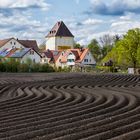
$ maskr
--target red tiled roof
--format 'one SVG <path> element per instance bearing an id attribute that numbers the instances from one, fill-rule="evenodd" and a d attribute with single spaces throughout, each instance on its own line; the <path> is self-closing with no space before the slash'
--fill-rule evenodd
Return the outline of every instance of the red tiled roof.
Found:
<path id="1" fill-rule="evenodd" d="M 67 61 L 67 55 L 68 57 L 69 53 L 71 53 L 71 52 L 70 48 L 69 50 L 65 51 L 64 55 L 61 57 L 61 61 L 62 63 L 66 63 Z"/>
<path id="2" fill-rule="evenodd" d="M 81 49 L 71 49 L 71 50 L 76 57 L 76 62 L 82 62 L 84 58 L 89 50 L 88 48 L 83 48 Z"/>
<path id="3" fill-rule="evenodd" d="M 61 62 L 63 63 L 67 62 L 67 57 L 70 52 L 71 52 L 75 55 L 76 59 L 75 62 L 79 63 L 82 62 L 89 50 L 90 49 L 86 48 L 84 49 L 68 49 L 68 50 L 64 52 L 64 54 L 61 58 Z M 48 57 L 46 58 L 51 58 L 54 63 L 59 59 L 61 54 L 62 54 L 63 51 L 56 51 L 52 50 L 48 50 L 45 52 L 43 53 Z"/>
<path id="4" fill-rule="evenodd" d="M 52 58 L 53 57 L 53 53 L 49 50 L 45 52 L 44 53 L 46 57 L 47 55 L 47 58 Z"/>
<path id="5" fill-rule="evenodd" d="M 80 62 L 84 60 L 82 59 L 84 59 L 86 55 L 89 50 L 87 47 L 85 50 L 84 48 L 80 56 Z"/>
<path id="6" fill-rule="evenodd" d="M 64 23 L 63 21 L 58 21 L 60 22 L 57 22 L 51 30 L 46 37 L 51 37 L 60 36 L 63 37 L 61 36 L 66 37 L 74 37 L 73 34 L 72 34 Z"/>
<path id="7" fill-rule="evenodd" d="M 42 52 L 46 55 L 44 56 L 48 56 L 46 57 L 51 59 L 51 61 L 56 62 L 61 54 L 62 51 L 48 50 L 46 52 Z"/>

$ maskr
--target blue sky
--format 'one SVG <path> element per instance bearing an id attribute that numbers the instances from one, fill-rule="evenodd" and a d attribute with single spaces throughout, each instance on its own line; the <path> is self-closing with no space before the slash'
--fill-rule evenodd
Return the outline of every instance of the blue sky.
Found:
<path id="1" fill-rule="evenodd" d="M 76 42 L 78 42 L 82 45 L 87 44 L 94 38 L 99 38 L 106 34 L 114 35 L 117 34 L 122 34 L 126 33 L 129 29 L 133 28 L 140 27 L 140 0 L 31 0 L 33 1 L 27 0 L 0 0 L 0 32 L 1 30 L 0 39 L 12 37 L 23 39 L 36 39 L 39 44 L 45 40 L 45 36 L 52 27 L 56 22 L 62 20 L 68 27 L 74 35 Z"/>

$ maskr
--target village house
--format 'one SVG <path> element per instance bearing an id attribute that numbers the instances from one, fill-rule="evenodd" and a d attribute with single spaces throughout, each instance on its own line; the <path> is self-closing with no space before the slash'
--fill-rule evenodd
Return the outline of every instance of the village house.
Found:
<path id="1" fill-rule="evenodd" d="M 52 64 L 52 65 L 57 67 L 61 67 L 63 68 L 68 66 L 72 68 L 72 67 L 77 66 L 81 67 L 86 66 L 95 66 L 96 64 L 95 60 L 92 55 L 88 48 L 82 48 L 80 49 L 76 49 L 60 50 L 57 51 L 53 50 L 48 50 L 43 53 L 42 54 L 42 59 L 41 63 L 45 63 Z"/>
<path id="2" fill-rule="evenodd" d="M 43 52 L 42 55 L 41 63 L 47 63 L 57 67 L 63 67 L 61 68 L 68 67 L 73 67 L 77 66 L 81 67 L 86 66 L 95 66 L 96 62 L 88 48 L 86 48 L 74 49 L 74 36 L 66 26 L 63 21 L 58 21 L 51 30 L 46 37 L 46 51 Z"/>
<path id="3" fill-rule="evenodd" d="M 9 38 L 9 39 L 0 40 L 0 57 L 1 59 L 5 58 L 3 59 L 14 58 L 20 60 L 21 63 L 25 63 L 29 60 L 35 63 L 40 63 L 41 57 L 40 53 L 39 55 L 39 50 L 37 46 L 37 44 L 35 40 L 21 40 L 13 38 Z"/>

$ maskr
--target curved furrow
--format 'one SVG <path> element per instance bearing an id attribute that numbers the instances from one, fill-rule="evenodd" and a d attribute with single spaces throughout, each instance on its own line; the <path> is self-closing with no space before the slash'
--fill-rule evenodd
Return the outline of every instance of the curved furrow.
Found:
<path id="1" fill-rule="evenodd" d="M 140 138 L 139 132 L 140 128 L 140 93 L 139 95 L 140 87 L 140 76 L 136 75 L 107 74 L 95 75 L 97 74 L 64 74 L 58 73 L 60 74 L 32 74 L 28 75 L 24 74 L 15 74 L 14 78 L 11 74 L 5 74 L 0 77 L 0 139 L 2 140 L 6 139 L 13 140 L 25 140 L 29 139 L 36 140 L 65 140 L 70 139 L 74 140 L 81 139 L 85 140 L 100 139 L 130 139 L 135 140 Z"/>

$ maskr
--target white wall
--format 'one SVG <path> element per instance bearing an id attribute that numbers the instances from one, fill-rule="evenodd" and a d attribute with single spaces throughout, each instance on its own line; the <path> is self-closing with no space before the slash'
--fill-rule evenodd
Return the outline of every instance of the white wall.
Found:
<path id="1" fill-rule="evenodd" d="M 69 59 L 74 60 L 74 62 L 67 62 L 67 66 L 71 66 L 75 65 L 75 58 L 76 59 L 74 54 L 72 53 L 68 55 L 67 60 Z"/>
<path id="2" fill-rule="evenodd" d="M 3 47 L 0 48 L 0 51 L 4 49 L 9 48 L 9 49 L 12 48 L 22 48 L 20 47 L 24 48 L 25 47 L 21 44 L 15 39 L 11 39 L 10 41 L 6 43 Z"/>
<path id="3" fill-rule="evenodd" d="M 33 63 L 35 59 L 35 63 L 40 63 L 41 59 L 41 58 L 34 50 L 30 50 L 33 51 L 34 53 L 35 54 L 30 54 L 30 51 L 25 55 L 23 57 L 21 60 L 22 63 L 27 63 L 25 62 L 29 59 L 31 59 Z"/>
<path id="4" fill-rule="evenodd" d="M 52 50 L 58 50 L 58 46 L 67 46 L 71 48 L 73 48 L 74 44 L 74 38 L 72 37 L 49 37 L 47 38 L 46 39 L 46 51 L 47 49 Z"/>
<path id="5" fill-rule="evenodd" d="M 89 50 L 85 57 L 81 63 L 81 64 L 86 65 L 95 65 L 96 63 L 96 62 L 92 55 L 90 51 Z M 89 61 L 85 61 L 85 59 L 87 60 Z"/>
<path id="6" fill-rule="evenodd" d="M 46 51 L 47 49 L 51 50 L 55 50 L 56 49 L 55 46 L 55 37 L 49 37 L 47 38 L 46 39 Z"/>
<path id="7" fill-rule="evenodd" d="M 48 57 L 43 53 L 42 52 L 42 57 L 40 61 L 40 63 L 44 64 L 48 64 L 50 60 L 50 58 L 46 58 Z"/>

